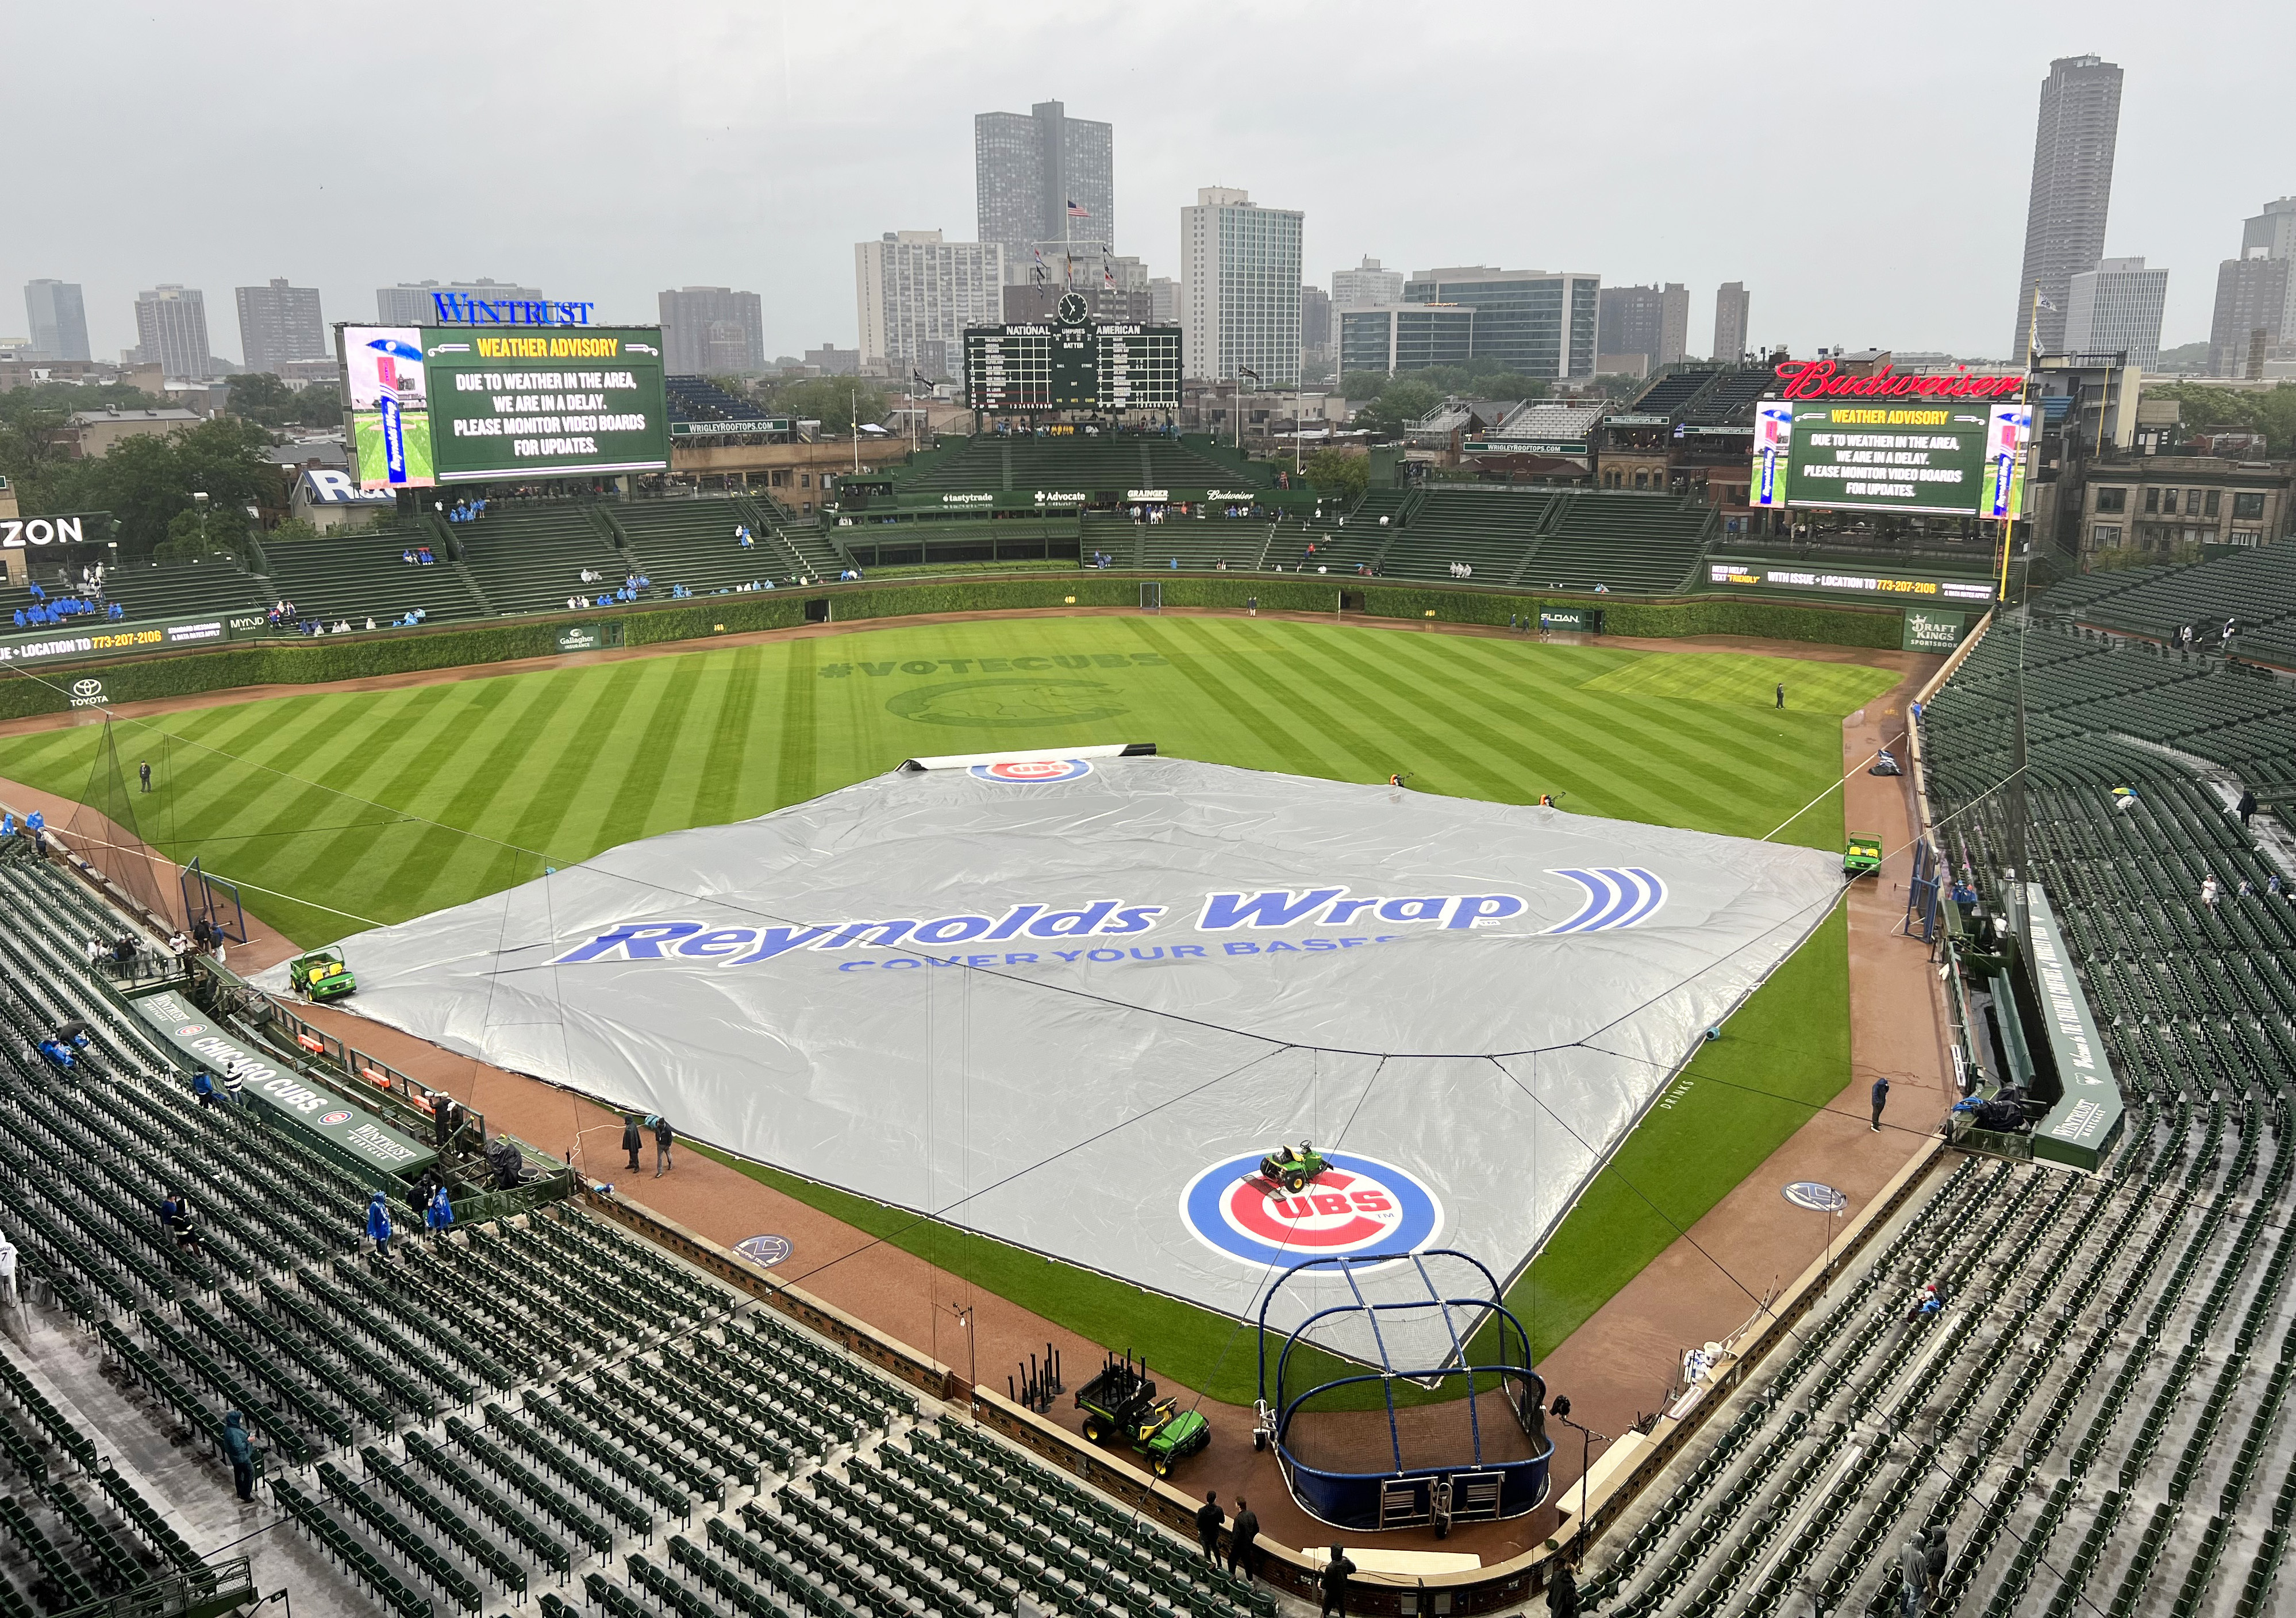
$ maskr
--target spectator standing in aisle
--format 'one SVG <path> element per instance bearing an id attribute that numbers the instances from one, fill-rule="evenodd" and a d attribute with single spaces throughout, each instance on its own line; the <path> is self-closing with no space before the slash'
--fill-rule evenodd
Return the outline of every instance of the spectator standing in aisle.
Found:
<path id="1" fill-rule="evenodd" d="M 244 1088 L 246 1064 L 242 1061 L 234 1061 L 226 1067 L 225 1077 L 225 1088 L 226 1098 L 234 1106 L 243 1106 L 245 1103 Z"/>
<path id="2" fill-rule="evenodd" d="M 1238 1496 L 1236 1514 L 1231 1532 L 1228 1564 L 1231 1573 L 1247 1579 L 1255 1576 L 1258 1564 L 1257 1541 L 1259 1524 L 1256 1515 L 1249 1507 L 1247 1499 Z"/>
<path id="3" fill-rule="evenodd" d="M 634 1113 L 626 1114 L 622 1143 L 627 1160 L 627 1166 L 628 1170 L 634 1173 L 641 1170 L 640 1154 L 644 1140 L 640 1116 Z"/>
<path id="4" fill-rule="evenodd" d="M 1195 1513 L 1201 1548 L 1206 1560 L 1215 1564 L 1218 1562 L 1218 1535 L 1226 1516 L 1218 1505 L 1216 1491 L 1208 1491 L 1203 1503 Z"/>
<path id="5" fill-rule="evenodd" d="M 2203 905 L 2212 909 L 2217 906 L 2220 891 L 2220 887 L 2217 878 L 2211 873 L 2205 875 L 2200 890 L 2200 897 Z"/>
<path id="6" fill-rule="evenodd" d="M 1559 1561 L 1546 1593 L 1546 1606 L 1553 1618 L 1576 1618 L 1581 1610 L 1573 1564 L 1568 1558 Z"/>
<path id="7" fill-rule="evenodd" d="M 656 1115 L 653 1120 L 653 1131 L 655 1142 L 657 1165 L 653 1177 L 660 1178 L 672 1169 L 671 1149 L 674 1140 L 673 1129 L 664 1115 Z"/>
<path id="8" fill-rule="evenodd" d="M 2244 787 L 2236 806 L 2236 811 L 2244 830 L 2250 829 L 2251 817 L 2258 806 L 2257 800 L 2252 788 Z"/>
<path id="9" fill-rule="evenodd" d="M 1947 1528 L 1943 1523 L 1932 1524 L 1928 1532 L 1927 1548 L 1927 1572 L 1929 1590 L 1933 1597 L 1942 1594 L 1942 1586 L 1948 1563 Z"/>
<path id="10" fill-rule="evenodd" d="M 1356 1565 L 1346 1556 L 1341 1546 L 1334 1545 L 1330 1548 L 1329 1557 L 1320 1574 L 1322 1597 L 1321 1610 L 1322 1618 L 1346 1618 L 1346 1579 L 1356 1571 Z"/>
<path id="11" fill-rule="evenodd" d="M 1908 1537 L 1900 1549 L 1898 1559 L 1901 1581 L 1901 1601 L 1904 1618 L 1918 1618 L 1925 1589 L 1929 1556 L 1924 1536 L 1916 1534 Z"/>
<path id="12" fill-rule="evenodd" d="M 365 1233 L 373 1241 L 378 1260 L 387 1261 L 390 1257 L 389 1244 L 393 1231 L 383 1193 L 377 1191 L 372 1195 L 365 1216 Z"/>
<path id="13" fill-rule="evenodd" d="M 251 1501 L 254 1475 L 251 1441 L 243 1424 L 244 1418 L 240 1411 L 234 1409 L 226 1412 L 223 1446 L 231 1465 L 237 1498 L 242 1501 Z"/>
<path id="14" fill-rule="evenodd" d="M 1871 1090 L 1872 1113 L 1871 1130 L 1878 1132 L 1881 1127 L 1881 1121 L 1890 1091 L 1890 1081 L 1885 1074 L 1875 1079 Z"/>
<path id="15" fill-rule="evenodd" d="M 447 1189 L 443 1183 L 435 1187 L 425 1206 L 424 1218 L 426 1229 L 434 1235 L 443 1232 L 454 1223 L 454 1216 Z"/>
<path id="16" fill-rule="evenodd" d="M 192 1092 L 198 1105 L 204 1110 L 212 1108 L 215 1087 L 212 1076 L 205 1068 L 194 1071 L 192 1080 Z"/>

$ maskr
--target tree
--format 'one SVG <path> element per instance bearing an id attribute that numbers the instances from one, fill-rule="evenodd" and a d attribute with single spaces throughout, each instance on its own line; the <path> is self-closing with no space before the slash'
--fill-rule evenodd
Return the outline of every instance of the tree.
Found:
<path id="1" fill-rule="evenodd" d="M 1424 416 L 1440 403 L 1444 395 L 1435 387 L 1414 375 L 1391 378 L 1376 399 L 1355 413 L 1356 424 L 1390 434 L 1399 434 L 1406 427 Z"/>
<path id="2" fill-rule="evenodd" d="M 242 510 L 227 508 L 189 510 L 179 513 L 168 525 L 167 538 L 153 547 L 152 554 L 158 560 L 193 560 L 208 554 L 243 555 L 249 534 L 249 522 Z"/>
<path id="3" fill-rule="evenodd" d="M 268 372 L 245 372 L 229 378 L 227 388 L 228 410 L 240 418 L 270 427 L 283 427 L 302 419 L 296 393 L 281 379 Z"/>
<path id="4" fill-rule="evenodd" d="M 1361 497 L 1368 489 L 1369 457 L 1328 448 L 1319 449 L 1307 458 L 1303 468 L 1308 482 L 1322 496 L 1337 496 L 1350 504 Z"/>
<path id="5" fill-rule="evenodd" d="M 886 397 L 875 385 L 848 378 L 817 377 L 786 380 L 773 386 L 768 402 L 774 413 L 801 420 L 818 420 L 826 437 L 841 437 L 850 432 L 857 419 L 865 423 L 881 420 L 886 411 Z"/>
<path id="6" fill-rule="evenodd" d="M 344 412 L 340 390 L 333 384 L 313 384 L 305 388 L 296 394 L 296 421 L 304 426 L 316 428 L 338 428 L 342 425 Z"/>
<path id="7" fill-rule="evenodd" d="M 266 546 L 276 544 L 293 544 L 321 538 L 320 530 L 307 519 L 291 518 L 283 521 L 260 537 Z"/>
<path id="8" fill-rule="evenodd" d="M 174 537 L 170 528 L 177 515 L 195 510 L 194 493 L 207 494 L 210 509 L 243 513 L 248 506 L 277 502 L 278 471 L 266 456 L 270 435 L 260 426 L 226 415 L 164 435 L 123 439 L 102 457 L 71 463 L 53 480 L 62 510 L 109 510 L 117 520 L 123 560 L 151 554 Z"/>
<path id="9" fill-rule="evenodd" d="M 2238 390 L 2196 382 L 2182 382 L 2156 385 L 2148 382 L 2143 390 L 2146 398 L 2176 400 L 2181 407 L 2182 428 L 2188 432 L 2213 426 L 2262 432 L 2267 436 L 2269 454 L 2284 456 L 2296 449 L 2296 383 L 2283 382 L 2269 390 Z"/>

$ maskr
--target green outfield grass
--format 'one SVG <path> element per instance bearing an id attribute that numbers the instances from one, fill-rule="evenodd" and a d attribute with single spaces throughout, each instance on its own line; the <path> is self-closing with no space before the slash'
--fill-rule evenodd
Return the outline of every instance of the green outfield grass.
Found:
<path id="1" fill-rule="evenodd" d="M 97 725 L 0 739 L 0 775 L 101 805 L 170 856 L 242 884 L 250 910 L 307 945 L 453 905 L 649 834 L 750 817 L 882 773 L 909 756 L 1130 740 L 1211 762 L 1362 782 L 1404 771 L 1415 789 L 1520 803 L 1554 792 L 1568 810 L 1762 838 L 1827 792 L 1841 772 L 1841 718 L 1895 683 L 1872 667 L 1711 653 L 1669 653 L 1234 618 L 1113 616 L 919 625 L 363 693 L 313 693 L 115 724 L 108 753 Z M 1515 1293 L 1542 1352 L 1578 1323 L 1847 1080 L 1848 1035 L 1843 936 L 1838 917 L 1699 1055 L 1685 1088 L 1640 1129 Z M 1249 1398 L 1253 1363 L 1229 1321 L 761 1169 L 800 1196 L 1104 1343 L 1147 1348 L 1160 1368 L 1222 1399 Z M 1779 840 L 1838 849 L 1842 832 L 1838 794 L 1791 821 Z M 141 759 L 154 764 L 154 793 L 124 791 Z"/>

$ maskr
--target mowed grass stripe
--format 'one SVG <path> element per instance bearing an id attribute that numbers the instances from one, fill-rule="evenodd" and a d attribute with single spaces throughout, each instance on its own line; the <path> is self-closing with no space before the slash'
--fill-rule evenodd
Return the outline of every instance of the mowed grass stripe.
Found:
<path id="1" fill-rule="evenodd" d="M 596 850 L 578 842 L 566 823 L 581 798 L 586 784 L 597 781 L 607 767 L 600 753 L 603 739 L 613 732 L 636 688 L 635 679 L 624 677 L 635 669 L 634 664 L 604 664 L 566 672 L 569 686 L 550 723 L 539 728 L 537 740 L 551 760 L 548 768 L 533 780 L 524 804 L 507 830 L 498 834 L 506 843 L 545 853 L 551 864 L 576 864 Z"/>
<path id="2" fill-rule="evenodd" d="M 1148 647 L 1166 658 L 1196 690 L 1243 735 L 1254 739 L 1267 751 L 1259 757 L 1239 760 L 1255 768 L 1276 765 L 1291 773 L 1324 777 L 1331 773 L 1316 755 L 1305 750 L 1276 714 L 1226 676 L 1228 659 L 1216 655 L 1201 656 L 1167 623 L 1150 624 L 1144 620 L 1136 626 L 1136 633 Z"/>
<path id="3" fill-rule="evenodd" d="M 503 818 L 491 810 L 524 779 L 525 762 L 544 746 L 550 719 L 570 695 L 570 682 L 554 679 L 520 683 L 518 690 L 483 694 L 471 716 L 472 733 L 463 749 L 483 748 L 480 766 L 462 773 L 450 796 L 430 809 L 427 818 L 439 823 L 409 845 L 384 883 L 400 904 L 416 912 L 430 907 L 433 895 L 448 896 L 470 891 L 484 891 L 539 871 L 537 855 L 472 830 L 500 824 Z M 426 852 L 436 854 L 435 862 L 422 864 Z"/>
<path id="4" fill-rule="evenodd" d="M 735 806 L 742 801 L 742 771 L 751 747 L 759 686 L 763 678 L 767 647 L 752 645 L 734 652 L 728 660 L 712 656 L 711 664 L 724 667 L 723 688 L 713 715 L 685 823 L 695 825 L 723 824 L 736 817 Z"/>
<path id="5" fill-rule="evenodd" d="M 632 840 L 668 827 L 651 824 L 666 786 L 679 774 L 678 756 L 686 745 L 685 734 L 699 688 L 709 669 L 701 659 L 676 659 L 635 666 L 660 669 L 660 677 L 647 679 L 647 701 L 633 711 L 641 719 L 638 742 L 619 761 L 623 777 L 604 811 L 609 842 Z"/>
<path id="6" fill-rule="evenodd" d="M 818 641 L 810 638 L 790 642 L 782 696 L 780 730 L 771 801 L 780 807 L 816 796 L 818 740 L 816 733 Z"/>
<path id="7" fill-rule="evenodd" d="M 1564 787 L 1589 799 L 1577 809 L 1710 830 L 1735 829 L 1716 818 L 1716 795 L 1684 796 L 1684 789 L 1700 787 L 1704 771 L 1716 766 L 1685 757 L 1666 736 L 1635 735 L 1629 740 L 1620 722 L 1620 703 L 1590 703 L 1575 695 L 1575 688 L 1551 686 L 1542 691 L 1536 718 L 1542 730 L 1541 761 L 1551 768 L 1569 771 L 1578 777 Z M 1401 658 L 1433 688 L 1456 696 L 1462 727 L 1469 710 L 1520 725 L 1527 715 L 1510 713 L 1482 691 L 1414 648 L 1406 648 Z M 1755 792 L 1751 780 L 1734 782 L 1742 797 Z"/>

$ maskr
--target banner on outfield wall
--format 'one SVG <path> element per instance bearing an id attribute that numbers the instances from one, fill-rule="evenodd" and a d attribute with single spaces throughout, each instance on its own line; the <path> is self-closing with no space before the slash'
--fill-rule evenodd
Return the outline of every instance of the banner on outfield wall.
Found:
<path id="1" fill-rule="evenodd" d="M 1940 612 L 1919 607 L 1909 607 L 1905 611 L 1901 650 L 1934 653 L 1949 653 L 1961 643 L 1967 620 L 1964 614 Z"/>
<path id="2" fill-rule="evenodd" d="M 173 651 L 233 639 L 234 622 L 223 615 L 111 623 L 92 614 L 84 620 L 0 636 L 0 666 L 25 667 L 127 654 Z"/>
<path id="3" fill-rule="evenodd" d="M 557 630 L 555 639 L 557 652 L 563 653 L 593 651 L 624 645 L 624 625 L 618 621 L 608 622 L 571 626 Z"/>
<path id="4" fill-rule="evenodd" d="M 242 1069 L 245 1096 L 267 1123 L 284 1126 L 374 1186 L 377 1172 L 394 1177 L 416 1174 L 437 1161 L 437 1153 L 381 1122 L 374 1115 L 347 1102 L 231 1036 L 179 993 L 170 990 L 135 1000 L 135 1009 L 194 1067 L 204 1067 L 219 1080 L 236 1064 Z"/>

